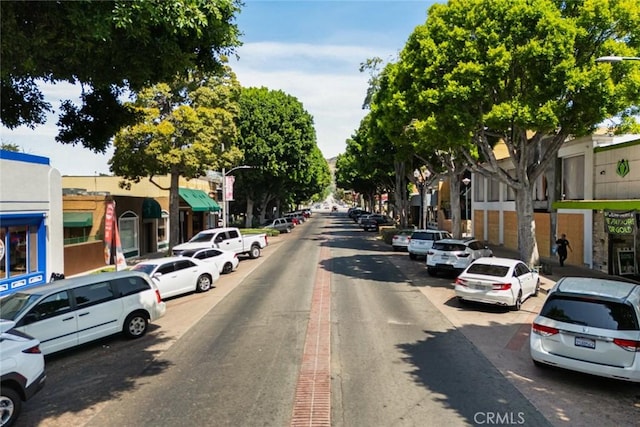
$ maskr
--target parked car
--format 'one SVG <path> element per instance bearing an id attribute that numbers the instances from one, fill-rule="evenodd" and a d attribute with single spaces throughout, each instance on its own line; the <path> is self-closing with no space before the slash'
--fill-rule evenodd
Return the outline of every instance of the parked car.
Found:
<path id="1" fill-rule="evenodd" d="M 124 271 L 93 274 L 56 281 L 46 285 L 31 288 L 8 295 L 0 300 L 0 319 L 15 321 L 17 330 L 32 336 L 40 341 L 41 351 L 46 355 L 63 350 L 120 332 L 130 338 L 138 338 L 146 333 L 149 322 L 153 322 L 165 314 L 166 306 L 162 300 L 158 289 L 148 276 L 140 271 Z"/>
<path id="2" fill-rule="evenodd" d="M 217 266 L 219 274 L 227 274 L 236 270 L 239 264 L 239 260 L 237 255 L 231 251 L 227 251 L 211 248 L 213 249 L 187 250 L 183 251 L 180 256 L 192 258 L 200 260 L 200 261 L 213 263 Z"/>
<path id="3" fill-rule="evenodd" d="M 394 251 L 407 251 L 410 237 L 414 230 L 415 229 L 404 229 L 399 231 L 392 236 L 392 246 Z"/>
<path id="4" fill-rule="evenodd" d="M 538 366 L 554 366 L 566 369 L 599 376 L 636 382 L 640 382 L 640 285 L 622 280 L 579 277 L 566 277 L 559 280 L 549 292 L 546 300 L 539 314 L 533 322 L 530 337 L 530 352 L 534 363 Z"/>
<path id="5" fill-rule="evenodd" d="M 288 213 L 283 216 L 286 218 L 293 218 L 298 222 L 296 223 L 300 224 L 304 223 L 307 219 L 302 213 L 298 212 L 291 212 L 293 213 Z"/>
<path id="6" fill-rule="evenodd" d="M 513 310 L 520 310 L 522 304 L 529 296 L 537 296 L 540 288 L 540 281 L 538 272 L 530 269 L 522 261 L 508 258 L 492 257 L 485 257 L 477 260 L 469 265 L 457 278 L 455 282 L 455 293 L 460 302 L 468 301 L 505 306 L 509 307 Z"/>
<path id="7" fill-rule="evenodd" d="M 296 226 L 300 224 L 298 218 L 291 216 L 287 217 L 285 216 L 286 221 L 289 223 L 292 229 L 296 227 Z"/>
<path id="8" fill-rule="evenodd" d="M 281 233 L 290 233 L 292 228 L 291 226 L 285 218 L 276 218 L 263 223 L 261 227 L 265 228 L 278 230 Z"/>
<path id="9" fill-rule="evenodd" d="M 268 242 L 266 233 L 242 235 L 239 229 L 234 227 L 228 227 L 226 228 L 215 228 L 204 230 L 198 233 L 191 239 L 185 243 L 177 245 L 172 248 L 173 255 L 180 255 L 184 250 L 197 249 L 214 248 L 231 251 L 239 255 L 244 254 L 248 254 L 250 258 L 258 258 L 263 248 L 267 246 Z"/>
<path id="10" fill-rule="evenodd" d="M 196 259 L 180 256 L 145 260 L 132 267 L 132 270 L 147 273 L 154 281 L 163 299 L 191 292 L 205 292 L 211 289 L 219 278 L 219 274 L 218 267 L 213 263 L 206 263 Z"/>
<path id="11" fill-rule="evenodd" d="M 408 251 L 411 259 L 416 259 L 419 257 L 426 257 L 427 253 L 432 247 L 434 242 L 440 240 L 453 238 L 449 232 L 443 230 L 417 229 L 419 230 L 414 230 L 409 239 Z"/>
<path id="12" fill-rule="evenodd" d="M 427 271 L 431 276 L 443 271 L 450 272 L 460 273 L 470 264 L 477 259 L 484 257 L 489 257 L 493 256 L 492 251 L 482 242 L 474 238 L 469 238 L 465 239 L 445 239 L 434 242 L 432 247 L 427 253 L 426 259 Z"/>
<path id="13" fill-rule="evenodd" d="M 392 218 L 386 215 L 376 214 L 372 214 L 365 217 L 362 217 L 361 222 L 361 226 L 365 231 L 370 230 L 377 231 L 380 226 L 394 226 L 395 222 Z"/>
<path id="14" fill-rule="evenodd" d="M 44 357 L 40 348 L 40 342 L 31 336 L 14 329 L 15 322 L 3 320 L 0 323 L 0 426 L 7 427 L 14 425 L 21 412 L 23 402 L 29 400 L 45 385 L 46 377 Z"/>

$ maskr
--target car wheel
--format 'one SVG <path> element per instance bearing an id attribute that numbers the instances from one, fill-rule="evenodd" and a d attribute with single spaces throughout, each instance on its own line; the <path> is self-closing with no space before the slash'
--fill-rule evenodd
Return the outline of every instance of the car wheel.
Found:
<path id="1" fill-rule="evenodd" d="M 129 315 L 126 319 L 124 323 L 123 332 L 127 338 L 137 338 L 142 337 L 146 333 L 148 325 L 147 317 L 143 313 L 139 312 L 134 312 Z"/>
<path id="2" fill-rule="evenodd" d="M 434 276 L 437 275 L 437 269 L 430 267 L 429 268 L 428 266 L 427 271 L 430 276 Z"/>
<path id="3" fill-rule="evenodd" d="M 1 388 L 0 397 L 0 424 L 4 427 L 13 425 L 15 421 L 18 417 L 21 411 L 22 405 L 22 401 L 19 394 L 14 389 L 3 384 Z"/>
<path id="4" fill-rule="evenodd" d="M 412 253 L 409 253 L 409 256 L 411 260 L 415 260 L 416 259 L 416 255 Z"/>
<path id="5" fill-rule="evenodd" d="M 251 247 L 250 254 L 250 258 L 254 259 L 259 257 L 261 252 L 260 249 L 261 248 L 257 245 L 255 245 Z"/>
<path id="6" fill-rule="evenodd" d="M 538 278 L 538 280 L 535 287 L 533 294 L 534 297 L 537 297 L 539 295 L 540 287 L 540 281 Z"/>
<path id="7" fill-rule="evenodd" d="M 232 272 L 233 271 L 233 267 L 232 263 L 228 262 L 224 264 L 222 271 L 223 274 L 228 274 Z"/>
<path id="8" fill-rule="evenodd" d="M 202 274 L 204 275 L 199 276 L 197 281 L 196 290 L 198 292 L 205 292 L 209 290 L 210 290 L 212 283 L 211 277 L 206 274 Z"/>
<path id="9" fill-rule="evenodd" d="M 514 305 L 512 306 L 512 310 L 514 311 L 518 311 L 521 309 L 522 303 L 522 291 L 519 291 L 519 292 Z"/>

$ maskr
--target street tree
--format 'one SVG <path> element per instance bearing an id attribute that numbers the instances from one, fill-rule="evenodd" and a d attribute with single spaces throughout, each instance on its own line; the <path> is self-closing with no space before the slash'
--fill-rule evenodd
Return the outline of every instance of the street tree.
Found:
<path id="1" fill-rule="evenodd" d="M 254 209 L 258 212 L 258 222 L 263 222 L 270 208 L 275 207 L 278 212 L 283 204 L 294 203 L 310 197 L 302 187 L 309 187 L 314 194 L 327 186 L 328 168 L 326 161 L 319 153 L 312 116 L 306 111 L 300 101 L 280 90 L 270 90 L 264 87 L 258 88 L 242 88 L 240 100 L 240 114 L 237 121 L 239 131 L 238 148 L 243 151 L 245 164 L 255 167 L 235 176 L 239 194 L 246 198 L 246 226 L 252 226 Z"/>
<path id="2" fill-rule="evenodd" d="M 114 155 L 109 162 L 111 171 L 124 179 L 120 185 L 126 186 L 145 178 L 163 190 L 169 190 L 170 210 L 169 215 L 171 224 L 179 224 L 179 177 L 190 179 L 203 176 L 210 170 L 216 170 L 238 164 L 243 155 L 232 143 L 237 139 L 236 117 L 239 112 L 238 102 L 240 86 L 230 68 L 226 68 L 223 75 L 193 73 L 186 79 L 177 79 L 171 84 L 161 83 L 139 91 L 135 102 L 125 105 L 143 118 L 139 123 L 122 128 L 116 135 L 114 141 Z M 179 243 L 179 227 L 171 226 L 168 246 L 172 247 Z M 170 174 L 170 188 L 163 188 L 153 177 Z"/>
<path id="3" fill-rule="evenodd" d="M 170 81 L 178 74 L 185 76 L 188 71 L 197 68 L 206 72 L 220 71 L 223 64 L 222 58 L 231 54 L 239 44 L 239 32 L 234 20 L 241 7 L 240 0 L 183 0 L 161 1 L 153 0 L 119 1 L 27 1 L 5 0 L 0 3 L 0 93 L 1 122 L 10 129 L 23 125 L 33 128 L 46 122 L 47 114 L 53 112 L 53 106 L 45 100 L 40 87 L 41 83 L 68 82 L 82 86 L 81 106 L 69 100 L 62 102 L 57 124 L 60 130 L 55 140 L 65 144 L 80 144 L 93 152 L 104 153 L 109 146 L 112 137 L 122 126 L 134 123 L 137 119 L 133 111 L 125 107 L 122 100 L 125 95 L 160 82 Z"/>
<path id="4" fill-rule="evenodd" d="M 500 180 L 515 190 L 518 219 L 518 244 L 520 256 L 531 265 L 538 264 L 539 256 L 535 235 L 535 223 L 533 213 L 533 193 L 536 181 L 556 158 L 560 146 L 570 138 L 591 134 L 603 120 L 623 112 L 640 101 L 640 75 L 637 65 L 629 63 L 609 64 L 596 63 L 595 58 L 605 55 L 638 56 L 640 45 L 640 11 L 635 0 L 594 0 L 586 1 L 526 0 L 453 0 L 445 4 L 435 4 L 430 8 L 426 23 L 416 28 L 405 49 L 410 59 L 403 59 L 412 77 L 416 94 L 409 108 L 415 112 L 416 128 L 430 135 L 437 134 L 452 147 L 459 143 L 459 155 L 464 156 L 475 172 Z M 499 140 L 507 146 L 511 167 L 507 168 L 495 158 L 493 148 Z"/>

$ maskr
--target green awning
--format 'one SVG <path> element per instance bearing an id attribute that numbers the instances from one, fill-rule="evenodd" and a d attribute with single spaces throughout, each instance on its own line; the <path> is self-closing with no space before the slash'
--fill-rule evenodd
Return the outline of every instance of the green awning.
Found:
<path id="1" fill-rule="evenodd" d="M 63 212 L 63 226 L 68 228 L 72 228 L 91 227 L 93 222 L 93 212 Z"/>
<path id="2" fill-rule="evenodd" d="M 145 198 L 142 205 L 142 217 L 146 219 L 162 219 L 162 210 L 160 205 L 155 199 L 151 198 Z"/>
<path id="3" fill-rule="evenodd" d="M 194 212 L 219 212 L 221 209 L 217 202 L 208 196 L 204 191 L 195 189 L 179 188 L 179 195 L 185 202 L 189 204 Z"/>

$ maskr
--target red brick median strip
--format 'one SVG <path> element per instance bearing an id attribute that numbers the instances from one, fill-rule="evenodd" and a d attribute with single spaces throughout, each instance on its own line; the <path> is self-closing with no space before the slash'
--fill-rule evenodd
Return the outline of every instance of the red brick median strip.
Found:
<path id="1" fill-rule="evenodd" d="M 292 427 L 305 426 L 331 426 L 331 420 L 330 354 L 331 350 L 330 341 L 330 300 L 331 296 L 330 281 L 330 272 L 318 266 L 312 298 L 309 323 L 306 335 L 301 368 L 297 382 L 291 425 Z M 320 261 L 325 261 L 329 259 L 330 253 L 329 247 L 323 246 L 320 252 Z"/>

